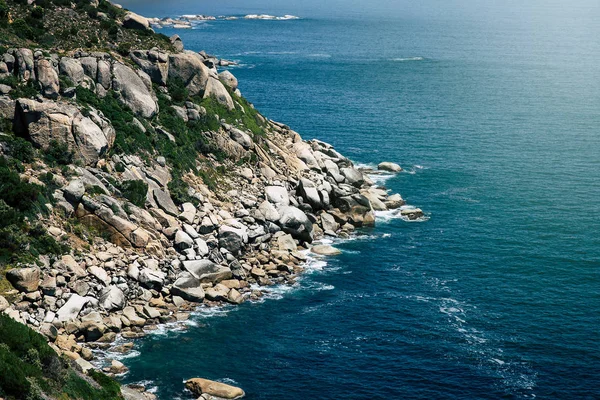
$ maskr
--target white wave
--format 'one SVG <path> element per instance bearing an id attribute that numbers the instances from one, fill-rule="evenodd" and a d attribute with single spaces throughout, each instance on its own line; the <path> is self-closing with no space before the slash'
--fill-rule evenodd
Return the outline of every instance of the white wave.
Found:
<path id="1" fill-rule="evenodd" d="M 414 61 L 422 61 L 425 59 L 422 57 L 406 57 L 404 58 L 400 57 L 398 58 L 393 58 L 389 61 L 399 62 Z"/>
<path id="2" fill-rule="evenodd" d="M 406 205 L 398 209 L 393 210 L 379 211 L 375 211 L 376 222 L 377 221 L 381 223 L 387 223 L 395 219 L 400 219 L 406 222 L 425 222 L 430 220 L 430 216 L 425 214 L 423 216 L 413 220 L 409 219 L 408 217 L 401 214 L 401 211 L 407 209 L 413 209 L 417 207 Z"/>
<path id="3" fill-rule="evenodd" d="M 231 311 L 235 308 L 230 305 L 223 305 L 211 307 L 206 305 L 202 305 L 190 314 L 196 319 L 207 319 L 217 317 L 223 317 L 227 315 Z"/>
<path id="4" fill-rule="evenodd" d="M 332 56 L 331 54 L 321 53 L 312 53 L 314 54 L 309 54 L 308 57 L 319 58 L 331 58 Z"/>
<path id="5" fill-rule="evenodd" d="M 295 20 L 300 19 L 299 17 L 292 15 L 277 16 L 266 14 L 249 14 L 245 16 L 244 15 L 244 19 L 249 20 L 276 20 L 280 21 L 287 20 Z"/>
<path id="6" fill-rule="evenodd" d="M 225 377 L 227 378 L 217 379 L 217 381 L 231 385 L 238 386 L 239 384 L 238 382 L 231 378 Z"/>

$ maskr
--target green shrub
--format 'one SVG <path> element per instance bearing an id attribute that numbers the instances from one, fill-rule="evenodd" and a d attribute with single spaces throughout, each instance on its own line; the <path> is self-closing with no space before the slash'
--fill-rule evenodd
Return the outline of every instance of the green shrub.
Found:
<path id="1" fill-rule="evenodd" d="M 66 143 L 57 141 L 58 140 L 53 140 L 49 143 L 49 147 L 44 151 L 44 156 L 45 160 L 48 164 L 53 166 L 58 165 L 68 165 L 73 163 L 74 156 L 74 152 L 69 150 L 69 147 Z"/>
<path id="2" fill-rule="evenodd" d="M 117 52 L 123 56 L 128 56 L 131 50 L 132 44 L 127 42 L 123 42 L 119 44 L 117 48 Z"/>
<path id="3" fill-rule="evenodd" d="M 139 207 L 144 207 L 146 200 L 148 190 L 148 186 L 145 181 L 139 180 L 129 180 L 121 183 L 118 187 L 124 197 L 130 201 L 130 202 Z"/>
<path id="4" fill-rule="evenodd" d="M 168 91 L 171 96 L 174 103 L 182 103 L 186 101 L 189 96 L 189 92 L 186 87 L 185 83 L 181 78 L 177 77 L 178 78 L 169 79 L 168 84 Z"/>
<path id="5" fill-rule="evenodd" d="M 9 154 L 16 159 L 22 162 L 26 163 L 30 163 L 34 161 L 35 155 L 33 147 L 30 142 L 22 138 L 18 137 L 13 137 L 9 142 Z"/>
<path id="6" fill-rule="evenodd" d="M 175 204 L 180 205 L 184 203 L 189 202 L 195 203 L 197 201 L 188 194 L 188 186 L 182 179 L 180 175 L 174 176 L 172 180 L 169 182 L 168 187 L 171 197 L 175 203 Z"/>
<path id="7" fill-rule="evenodd" d="M 40 194 L 40 188 L 39 186 L 22 181 L 19 174 L 9 169 L 9 167 L 5 159 L 0 156 L 0 199 L 4 201 L 8 206 L 13 207 L 21 211 L 26 211 L 30 210 Z"/>
<path id="8" fill-rule="evenodd" d="M 12 24 L 12 28 L 13 30 L 17 35 L 18 36 L 23 39 L 34 39 L 35 37 L 34 33 L 32 29 L 27 23 L 24 19 L 19 18 L 19 19 L 14 20 Z"/>

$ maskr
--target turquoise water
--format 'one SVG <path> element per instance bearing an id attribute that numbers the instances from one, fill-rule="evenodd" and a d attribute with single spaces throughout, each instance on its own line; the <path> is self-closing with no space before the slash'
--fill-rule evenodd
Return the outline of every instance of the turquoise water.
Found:
<path id="1" fill-rule="evenodd" d="M 596 2 L 504 2 L 426 1 L 412 7 L 406 2 L 380 2 L 372 8 L 364 1 L 285 5 L 280 2 L 227 1 L 214 4 L 192 1 L 123 3 L 148 17 L 194 13 L 237 15 L 249 13 L 294 14 L 303 18 L 295 21 L 220 21 L 203 24 L 194 30 L 177 30 L 188 47 L 242 62 L 234 70 L 243 93 L 268 117 L 287 123 L 307 138 L 315 137 L 331 143 L 358 163 L 371 164 L 386 160 L 399 162 L 407 171 L 384 183 L 427 212 L 429 221 L 414 224 L 380 215 L 377 227 L 348 242 L 337 244 L 345 253 L 313 268 L 295 289 L 277 289 L 267 301 L 195 316 L 189 331 L 155 334 L 136 344 L 141 356 L 124 360 L 131 369 L 126 382 L 152 381 L 162 399 L 184 398 L 182 380 L 198 376 L 232 382 L 246 389 L 249 399 L 600 399 L 600 79 L 600 9 Z"/>

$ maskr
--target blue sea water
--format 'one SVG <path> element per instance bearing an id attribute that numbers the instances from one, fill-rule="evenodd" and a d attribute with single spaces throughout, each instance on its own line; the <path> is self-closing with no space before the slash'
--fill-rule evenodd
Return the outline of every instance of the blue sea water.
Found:
<path id="1" fill-rule="evenodd" d="M 130 370 L 125 382 L 151 381 L 161 399 L 188 398 L 181 382 L 190 377 L 203 377 L 229 382 L 246 389 L 248 399 L 600 399 L 600 22 L 600 8 L 596 1 L 436 1 L 313 1 L 290 3 L 270 1 L 129 1 L 122 4 L 147 16 L 175 16 L 185 14 L 242 15 L 251 13 L 294 14 L 302 19 L 290 21 L 210 21 L 190 30 L 163 29 L 164 34 L 179 33 L 189 50 L 203 50 L 242 63 L 231 71 L 239 78 L 241 91 L 267 117 L 287 123 L 305 137 L 325 140 L 360 164 L 398 161 L 406 170 L 384 184 L 429 215 L 428 221 L 409 223 L 388 214 L 378 216 L 377 228 L 361 232 L 354 240 L 336 243 L 344 254 L 315 265 L 295 288 L 275 288 L 270 300 L 195 315 L 188 331 L 155 333 L 135 345 L 142 355 L 124 360 Z"/>

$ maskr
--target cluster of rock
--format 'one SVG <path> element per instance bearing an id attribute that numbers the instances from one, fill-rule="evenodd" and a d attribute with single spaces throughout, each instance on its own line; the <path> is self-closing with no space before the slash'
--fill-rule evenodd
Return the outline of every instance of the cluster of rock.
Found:
<path id="1" fill-rule="evenodd" d="M 228 156 L 230 173 L 223 177 L 217 190 L 210 190 L 197 175 L 186 175 L 191 201 L 177 206 L 170 195 L 171 170 L 163 156 L 147 159 L 135 155 L 105 156 L 115 140 L 115 131 L 109 119 L 93 107 L 82 110 L 72 99 L 78 85 L 87 88 L 101 98 L 111 91 L 138 116 L 133 123 L 142 131 L 150 127 L 174 140 L 167 127 L 155 126 L 158 106 L 152 83 L 165 91 L 170 79 L 180 79 L 192 96 L 213 97 L 230 109 L 242 107 L 234 101 L 225 86 L 239 94 L 237 79 L 228 71 L 218 73 L 214 57 L 188 51 L 170 54 L 155 50 L 134 50 L 128 63 L 105 53 L 78 52 L 65 57 L 27 49 L 10 49 L 0 58 L 0 77 L 12 75 L 38 85 L 41 93 L 36 100 L 0 96 L 0 115 L 14 119 L 15 132 L 30 139 L 38 148 L 47 148 L 53 140 L 65 143 L 83 160 L 83 166 L 71 166 L 69 179 L 56 174 L 54 199 L 62 213 L 104 233 L 105 240 L 98 239 L 89 247 L 55 259 L 41 256 L 40 265 L 8 271 L 7 278 L 15 288 L 12 305 L 0 296 L 0 310 L 45 334 L 56 349 L 71 358 L 84 372 L 92 368 L 93 348 L 110 348 L 114 351 L 129 351 L 131 346 L 112 346 L 117 335 L 132 339 L 143 336 L 145 331 L 159 324 L 185 320 L 197 304 L 239 303 L 261 297 L 261 287 L 277 284 L 294 284 L 296 274 L 301 272 L 312 242 L 325 237 L 347 237 L 357 228 L 375 225 L 375 211 L 401 208 L 405 204 L 401 196 L 376 185 L 331 145 L 317 140 L 306 141 L 287 126 L 258 116 L 266 135 L 257 137 L 243 127 L 222 123 L 219 130 L 206 133 Z M 148 188 L 144 207 L 138 207 L 124 199 L 114 183 L 134 180 L 143 181 Z M 207 111 L 188 101 L 184 107 L 172 107 L 183 121 L 199 119 Z M 66 235 L 66 221 L 55 218 L 48 232 L 58 238 Z M 200 394 L 214 395 L 206 382 L 194 381 L 188 385 Z M 338 251 L 327 246 L 313 246 L 313 254 L 336 255 Z M 106 371 L 117 375 L 127 370 L 123 365 L 114 361 Z M 23 175 L 35 183 L 44 170 L 30 169 Z M 402 170 L 396 164 L 382 163 L 378 169 L 394 172 Z M 418 218 L 423 212 L 411 208 L 410 219 Z M 257 162 L 241 163 L 252 158 Z"/>
<path id="2" fill-rule="evenodd" d="M 200 15 L 184 15 L 177 18 L 166 17 L 162 18 L 148 18 L 147 21 L 149 25 L 157 29 L 167 28 L 182 29 L 190 29 L 199 24 L 208 21 L 224 20 L 229 21 L 237 20 L 241 18 L 248 20 L 273 20 L 282 21 L 299 19 L 299 17 L 292 15 L 277 16 L 265 14 L 249 14 L 242 17 L 234 16 L 217 16 L 219 17 L 198 14 Z"/>

